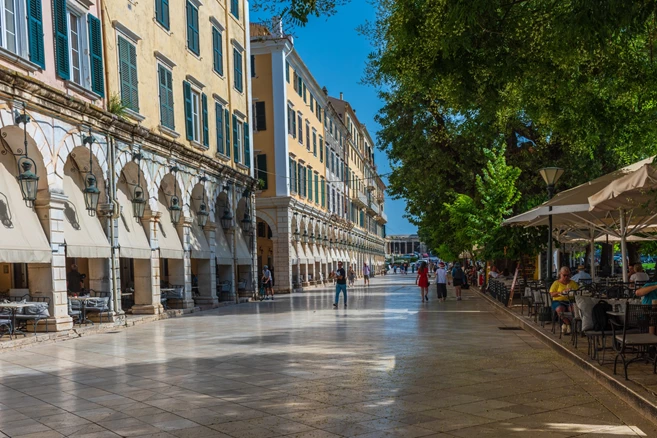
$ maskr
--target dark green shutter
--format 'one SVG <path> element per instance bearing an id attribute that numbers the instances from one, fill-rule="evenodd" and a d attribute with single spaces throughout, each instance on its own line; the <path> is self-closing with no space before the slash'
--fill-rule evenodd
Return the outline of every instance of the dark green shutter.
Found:
<path id="1" fill-rule="evenodd" d="M 187 81 L 183 81 L 184 103 L 185 109 L 186 131 L 186 136 L 187 140 L 193 140 L 194 134 L 194 126 L 192 110 L 192 104 L 191 85 Z"/>
<path id="2" fill-rule="evenodd" d="M 70 77 L 70 67 L 68 41 L 68 28 L 67 15 L 66 0 L 53 0 L 53 18 L 55 42 L 55 58 L 57 75 L 64 80 L 68 80 Z"/>
<path id="3" fill-rule="evenodd" d="M 45 69 L 44 40 L 43 32 L 42 9 L 42 0 L 28 0 L 27 10 L 28 20 L 28 33 L 29 41 L 30 61 Z"/>
<path id="4" fill-rule="evenodd" d="M 315 191 L 315 203 L 319 203 L 319 178 L 317 174 L 314 175 Z"/>
<path id="5" fill-rule="evenodd" d="M 234 161 L 238 163 L 240 162 L 240 155 L 238 139 L 238 129 L 237 116 L 233 114 L 232 118 L 233 128 L 233 145 Z"/>
<path id="6" fill-rule="evenodd" d="M 322 207 L 325 207 L 326 193 L 326 186 L 324 178 L 322 176 L 321 183 L 321 203 Z"/>
<path id="7" fill-rule="evenodd" d="M 313 197 L 313 186 L 312 169 L 308 167 L 307 172 L 307 181 L 306 183 L 308 187 L 308 199 L 312 201 Z"/>
<path id="8" fill-rule="evenodd" d="M 268 188 L 268 184 L 267 163 L 266 154 L 258 154 L 257 157 L 258 179 L 264 182 L 262 189 L 265 190 Z"/>
<path id="9" fill-rule="evenodd" d="M 215 103 L 216 122 L 217 140 L 217 152 L 223 154 L 224 152 L 224 145 L 223 132 L 224 128 L 223 123 L 223 107 L 219 103 Z"/>
<path id="10" fill-rule="evenodd" d="M 188 1 L 187 4 L 187 44 L 190 51 L 197 55 L 201 54 L 200 53 L 199 46 L 199 30 L 198 9 Z"/>
<path id="11" fill-rule="evenodd" d="M 102 97 L 104 97 L 104 80 L 102 43 L 101 26 L 100 20 L 91 14 L 88 14 L 89 49 L 90 56 L 91 78 L 91 85 L 92 91 Z"/>
<path id="12" fill-rule="evenodd" d="M 324 142 L 322 138 L 320 136 L 319 142 L 320 148 L 319 152 L 320 162 L 324 163 Z"/>
<path id="13" fill-rule="evenodd" d="M 228 109 L 225 109 L 224 115 L 225 125 L 225 129 L 224 133 L 225 139 L 225 147 L 226 145 L 225 152 L 226 156 L 230 157 L 231 153 L 230 130 L 230 114 Z"/>
<path id="14" fill-rule="evenodd" d="M 288 61 L 286 61 L 286 79 L 287 83 L 290 83 L 290 66 Z"/>
<path id="15" fill-rule="evenodd" d="M 122 103 L 131 109 L 138 112 L 139 110 L 138 87 L 137 67 L 136 62 L 136 48 L 123 37 L 118 37 L 119 65 Z"/>
<path id="16" fill-rule="evenodd" d="M 249 123 L 245 122 L 243 126 L 244 126 L 244 164 L 250 168 L 251 165 L 250 160 L 250 153 L 251 155 L 250 146 L 250 140 Z"/>
<path id="17" fill-rule="evenodd" d="M 202 142 L 204 146 L 209 147 L 209 139 L 208 116 L 208 108 L 207 97 L 204 92 L 201 97 L 202 103 L 202 119 L 203 117 L 202 124 L 203 129 L 202 136 Z"/>
<path id="18" fill-rule="evenodd" d="M 242 55 L 235 47 L 234 52 L 234 86 L 238 91 L 243 92 L 243 76 L 242 69 L 243 71 L 242 62 Z"/>
<path id="19" fill-rule="evenodd" d="M 161 124 L 166 127 L 171 129 L 175 129 L 175 125 L 173 105 L 172 75 L 170 71 L 160 64 L 158 67 L 160 108 Z"/>
<path id="20" fill-rule="evenodd" d="M 239 21 L 239 0 L 231 0 L 231 12 Z"/>
<path id="21" fill-rule="evenodd" d="M 156 9 L 156 19 L 165 29 L 169 30 L 170 26 L 169 15 L 169 0 L 155 0 L 156 4 L 155 11 Z"/>
<path id="22" fill-rule="evenodd" d="M 223 76 L 223 54 L 222 37 L 220 32 L 214 27 L 212 28 L 213 44 L 213 65 L 214 71 Z"/>

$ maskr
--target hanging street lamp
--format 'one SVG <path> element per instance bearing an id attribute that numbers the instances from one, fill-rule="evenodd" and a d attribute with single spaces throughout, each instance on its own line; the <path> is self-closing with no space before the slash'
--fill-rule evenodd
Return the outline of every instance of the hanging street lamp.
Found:
<path id="1" fill-rule="evenodd" d="M 301 238 L 303 244 L 307 244 L 308 242 L 308 235 L 307 230 L 304 230 L 304 232 Z"/>
<path id="2" fill-rule="evenodd" d="M 298 227 L 293 234 L 293 237 L 295 242 L 299 242 L 300 240 L 300 233 Z"/>
<path id="3" fill-rule="evenodd" d="M 564 169 L 557 167 L 547 167 L 539 170 L 540 174 L 546 183 L 548 192 L 548 199 L 551 199 L 554 195 L 555 185 L 564 172 Z M 547 265 L 546 279 L 550 285 L 552 278 L 552 260 L 553 256 L 552 251 L 552 234 L 553 230 L 552 221 L 552 215 L 549 213 L 548 220 L 548 232 Z M 549 209 L 551 212 L 552 208 L 550 205 Z"/>
<path id="4" fill-rule="evenodd" d="M 182 207 L 179 198 L 177 194 L 177 184 L 176 175 L 179 170 L 177 166 L 170 167 L 170 171 L 173 175 L 174 179 L 174 194 L 171 198 L 168 208 L 170 215 L 171 221 L 173 225 L 177 225 L 179 223 L 182 211 Z"/>
<path id="5" fill-rule="evenodd" d="M 246 206 L 243 219 L 242 219 L 240 224 L 242 229 L 245 233 L 249 233 L 252 228 L 252 220 L 250 214 L 250 201 L 251 195 L 250 197 L 250 192 L 247 188 L 242 194 L 243 198 L 246 198 Z"/>
<path id="6" fill-rule="evenodd" d="M 18 170 L 18 180 L 23 199 L 28 207 L 33 208 L 36 200 L 37 194 L 39 177 L 36 174 L 36 163 L 28 155 L 27 125 L 32 119 L 27 115 L 25 106 L 23 106 L 23 114 L 16 114 L 15 121 L 17 125 L 23 124 L 24 138 L 24 154 L 17 160 Z"/>
<path id="7" fill-rule="evenodd" d="M 209 217 L 209 213 L 208 208 L 206 203 L 205 188 L 203 183 L 203 196 L 201 203 L 197 212 L 197 221 L 200 227 L 203 228 L 206 226 Z M 199 179 L 201 183 L 207 182 L 207 178 L 204 176 Z"/>
<path id="8" fill-rule="evenodd" d="M 138 152 L 133 154 L 133 160 L 137 160 L 137 165 L 138 181 L 133 191 L 132 206 L 133 204 L 133 216 L 137 219 L 142 219 L 144 215 L 146 200 L 144 196 L 144 190 L 141 186 L 141 176 L 140 163 L 143 158 L 142 152 Z"/>
<path id="9" fill-rule="evenodd" d="M 97 179 L 93 171 L 92 148 L 93 144 L 96 140 L 89 131 L 89 135 L 83 138 L 83 145 L 89 145 L 89 168 L 85 178 L 85 187 L 83 191 L 87 213 L 91 216 L 95 216 L 98 204 L 100 192 L 97 185 Z"/>

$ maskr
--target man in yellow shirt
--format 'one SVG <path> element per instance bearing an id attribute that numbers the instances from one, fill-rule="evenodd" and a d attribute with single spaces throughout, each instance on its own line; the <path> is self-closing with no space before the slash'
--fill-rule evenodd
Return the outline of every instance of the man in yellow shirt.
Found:
<path id="1" fill-rule="evenodd" d="M 559 279 L 552 284 L 549 291 L 552 298 L 552 308 L 557 314 L 562 323 L 562 331 L 566 334 L 571 333 L 570 323 L 571 323 L 569 319 L 561 316 L 562 312 L 572 312 L 573 310 L 570 302 L 569 293 L 571 291 L 578 290 L 578 284 L 570 279 L 571 275 L 570 269 L 564 265 L 559 272 Z"/>

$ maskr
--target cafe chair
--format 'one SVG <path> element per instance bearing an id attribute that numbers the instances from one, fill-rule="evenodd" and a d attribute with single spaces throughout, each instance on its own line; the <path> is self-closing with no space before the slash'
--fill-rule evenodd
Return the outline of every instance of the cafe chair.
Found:
<path id="1" fill-rule="evenodd" d="M 657 326 L 657 309 L 651 305 L 632 304 L 628 303 L 626 308 L 623 325 L 610 319 L 612 328 L 614 343 L 614 350 L 617 352 L 614 360 L 614 373 L 616 375 L 618 359 L 622 360 L 624 369 L 625 380 L 628 380 L 628 368 L 631 363 L 643 360 L 652 361 L 653 365 L 653 373 L 657 373 L 657 357 L 654 353 L 655 348 L 657 348 L 657 335 L 650 333 L 650 329 Z M 651 359 L 649 353 L 653 353 Z M 630 358 L 627 356 L 635 356 Z"/>

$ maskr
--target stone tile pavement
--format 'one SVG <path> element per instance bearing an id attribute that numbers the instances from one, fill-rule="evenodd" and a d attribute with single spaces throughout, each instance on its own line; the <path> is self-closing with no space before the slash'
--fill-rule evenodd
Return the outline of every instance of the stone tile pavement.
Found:
<path id="1" fill-rule="evenodd" d="M 133 327 L 129 329 L 0 353 L 0 436 L 23 437 L 205 437 L 264 438 L 285 436 L 298 438 L 359 437 L 547 437 L 657 437 L 657 427 L 526 332 L 498 329 L 512 323 L 474 293 L 466 293 L 463 301 L 421 303 L 413 276 L 397 276 L 374 279 L 372 287 L 350 289 L 348 309 L 331 309 L 332 293 L 328 290 L 279 297 L 273 302 L 249 303 Z"/>

